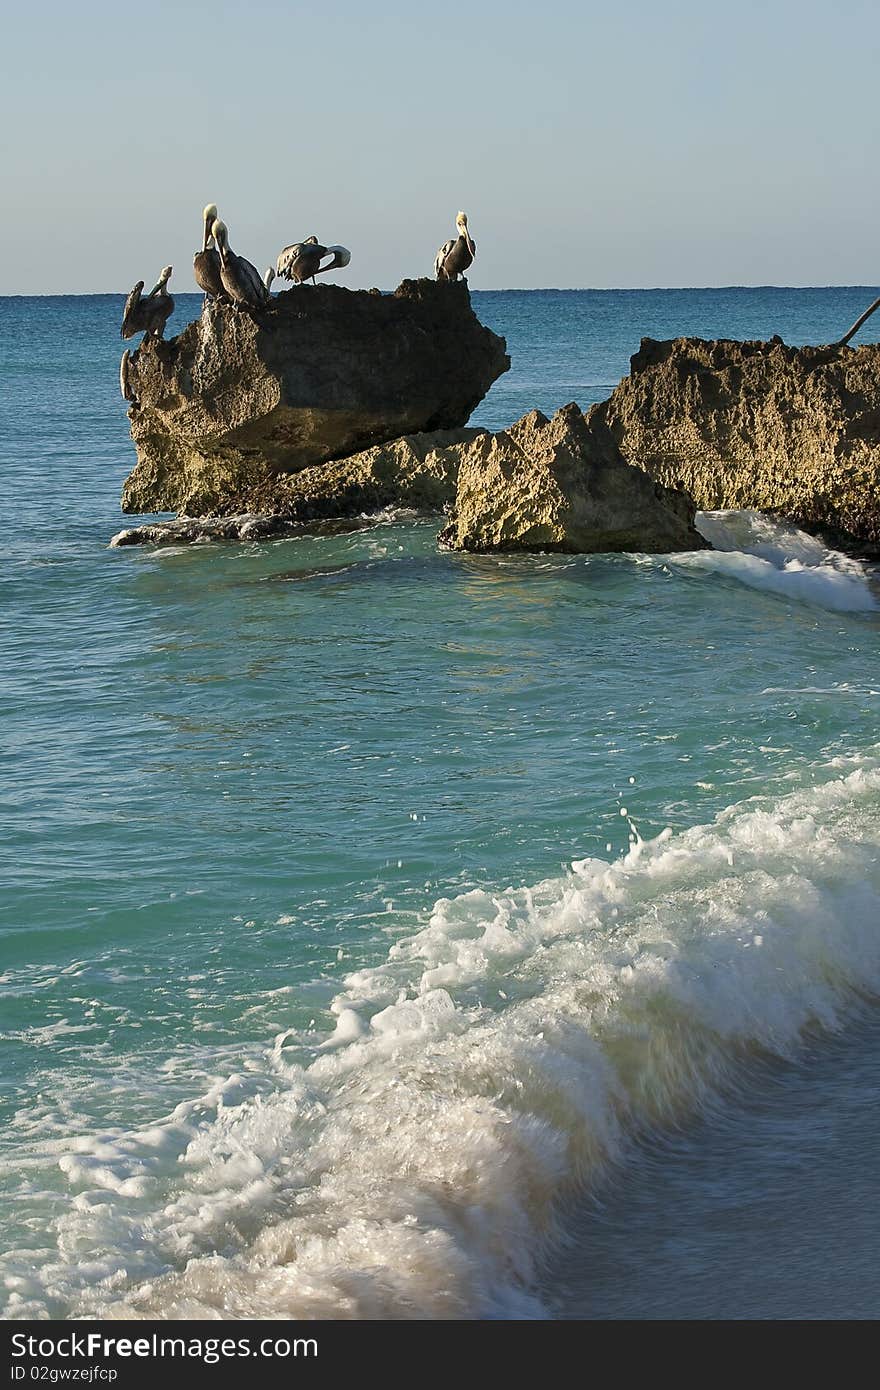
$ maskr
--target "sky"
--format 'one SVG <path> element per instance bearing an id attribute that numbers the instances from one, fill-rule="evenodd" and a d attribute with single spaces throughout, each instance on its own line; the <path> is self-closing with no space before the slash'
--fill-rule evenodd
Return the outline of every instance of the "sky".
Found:
<path id="1" fill-rule="evenodd" d="M 205 202 L 217 202 L 233 249 L 264 269 L 284 245 L 310 235 L 351 248 L 352 262 L 336 281 L 356 287 L 393 288 L 402 278 L 431 273 L 436 248 L 452 234 L 457 210 L 466 209 L 479 253 L 468 277 L 472 288 L 877 284 L 880 280 L 880 102 L 880 9 L 875 0 L 661 0 L 580 0 L 454 0 L 309 3 L 251 0 L 123 5 L 116 0 L 34 1 L 7 8 L 0 59 L 0 118 L 3 130 L 0 294 L 118 292 L 172 264 L 171 292 L 195 290 L 191 267 Z"/>

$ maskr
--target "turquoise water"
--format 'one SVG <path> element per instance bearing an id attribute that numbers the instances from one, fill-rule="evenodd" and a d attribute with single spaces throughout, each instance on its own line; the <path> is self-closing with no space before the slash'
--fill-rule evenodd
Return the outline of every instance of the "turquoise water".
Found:
<path id="1" fill-rule="evenodd" d="M 671 557 L 469 557 L 438 551 L 435 520 L 391 514 L 370 525 L 275 543 L 111 552 L 121 484 L 134 459 L 117 385 L 119 296 L 89 298 L 0 300 L 3 398 L 2 739 L 2 1271 L 6 1316 L 539 1316 L 619 1313 L 608 1282 L 583 1280 L 608 1248 L 578 1197 L 578 1183 L 614 1192 L 645 1179 L 644 1146 L 685 1125 L 697 1164 L 713 1152 L 706 1114 L 772 1092 L 762 1066 L 808 1066 L 805 1034 L 822 1067 L 851 1035 L 859 1064 L 838 1069 L 855 1105 L 879 1050 L 857 1031 L 880 982 L 879 590 L 872 571 L 756 514 L 706 515 L 699 524 L 721 550 Z M 479 409 L 474 422 L 501 427 L 530 408 L 601 399 L 624 372 L 640 337 L 686 333 L 825 342 L 842 333 L 876 289 L 475 293 L 477 314 L 507 337 L 514 365 Z M 541 1273 L 557 1222 L 586 1221 L 577 1263 Z M 198 312 L 199 299 L 181 295 L 170 332 Z M 768 1166 L 782 1142 L 770 1126 L 764 1154 Z"/>

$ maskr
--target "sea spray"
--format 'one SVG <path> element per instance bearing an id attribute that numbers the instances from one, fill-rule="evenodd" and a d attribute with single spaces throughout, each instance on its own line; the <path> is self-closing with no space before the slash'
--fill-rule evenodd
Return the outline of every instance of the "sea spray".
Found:
<path id="1" fill-rule="evenodd" d="M 697 527 L 716 549 L 668 558 L 670 563 L 736 580 L 753 588 L 791 600 L 841 612 L 872 612 L 878 610 L 878 590 L 859 561 L 827 547 L 797 528 L 779 523 L 759 512 L 698 512 Z"/>

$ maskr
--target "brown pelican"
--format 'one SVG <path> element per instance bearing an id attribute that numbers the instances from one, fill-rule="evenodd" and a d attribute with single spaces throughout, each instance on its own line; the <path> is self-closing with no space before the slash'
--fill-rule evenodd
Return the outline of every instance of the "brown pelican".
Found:
<path id="1" fill-rule="evenodd" d="M 212 225 L 212 234 L 219 252 L 221 263 L 220 275 L 223 289 L 236 306 L 258 311 L 269 300 L 269 292 L 255 266 L 244 258 L 237 255 L 229 248 L 227 227 L 221 220 L 215 220 Z"/>
<path id="2" fill-rule="evenodd" d="M 317 274 L 345 267 L 350 263 L 351 253 L 347 248 L 338 245 L 322 246 L 314 235 L 301 242 L 284 248 L 277 258 L 277 274 L 296 283 L 303 283 L 310 278 L 314 285 Z M 320 263 L 325 255 L 330 255 L 332 259 L 322 266 Z"/>
<path id="3" fill-rule="evenodd" d="M 167 283 L 172 273 L 172 266 L 167 266 L 162 271 L 158 281 L 147 298 L 141 298 L 145 282 L 139 281 L 133 288 L 126 301 L 120 335 L 125 339 L 132 338 L 137 332 L 144 332 L 145 338 L 151 336 L 158 338 L 163 336 L 165 324 L 174 309 L 174 300 L 167 292 Z"/>
<path id="4" fill-rule="evenodd" d="M 195 280 L 206 296 L 215 299 L 225 298 L 220 272 L 221 268 L 220 255 L 214 244 L 212 227 L 219 214 L 216 205 L 210 204 L 203 209 L 203 238 L 202 249 L 194 255 L 193 270 Z"/>
<path id="5" fill-rule="evenodd" d="M 328 254 L 328 249 L 320 244 L 315 236 L 311 236 L 302 243 L 293 244 L 284 248 L 277 258 L 276 267 L 278 276 L 300 284 L 309 279 L 313 280 L 320 267 L 320 263 L 324 256 Z"/>
<path id="6" fill-rule="evenodd" d="M 466 213 L 459 211 L 455 222 L 459 233 L 457 239 L 449 239 L 438 251 L 434 265 L 435 275 L 438 280 L 455 280 L 469 268 L 476 256 L 476 246 L 469 233 Z"/>

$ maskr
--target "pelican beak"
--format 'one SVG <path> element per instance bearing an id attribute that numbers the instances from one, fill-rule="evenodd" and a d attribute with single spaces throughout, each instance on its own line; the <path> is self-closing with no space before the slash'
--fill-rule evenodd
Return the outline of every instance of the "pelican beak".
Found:
<path id="1" fill-rule="evenodd" d="M 203 252 L 207 250 L 212 240 L 211 225 L 210 221 L 207 217 L 204 221 L 203 243 L 202 250 Z"/>

